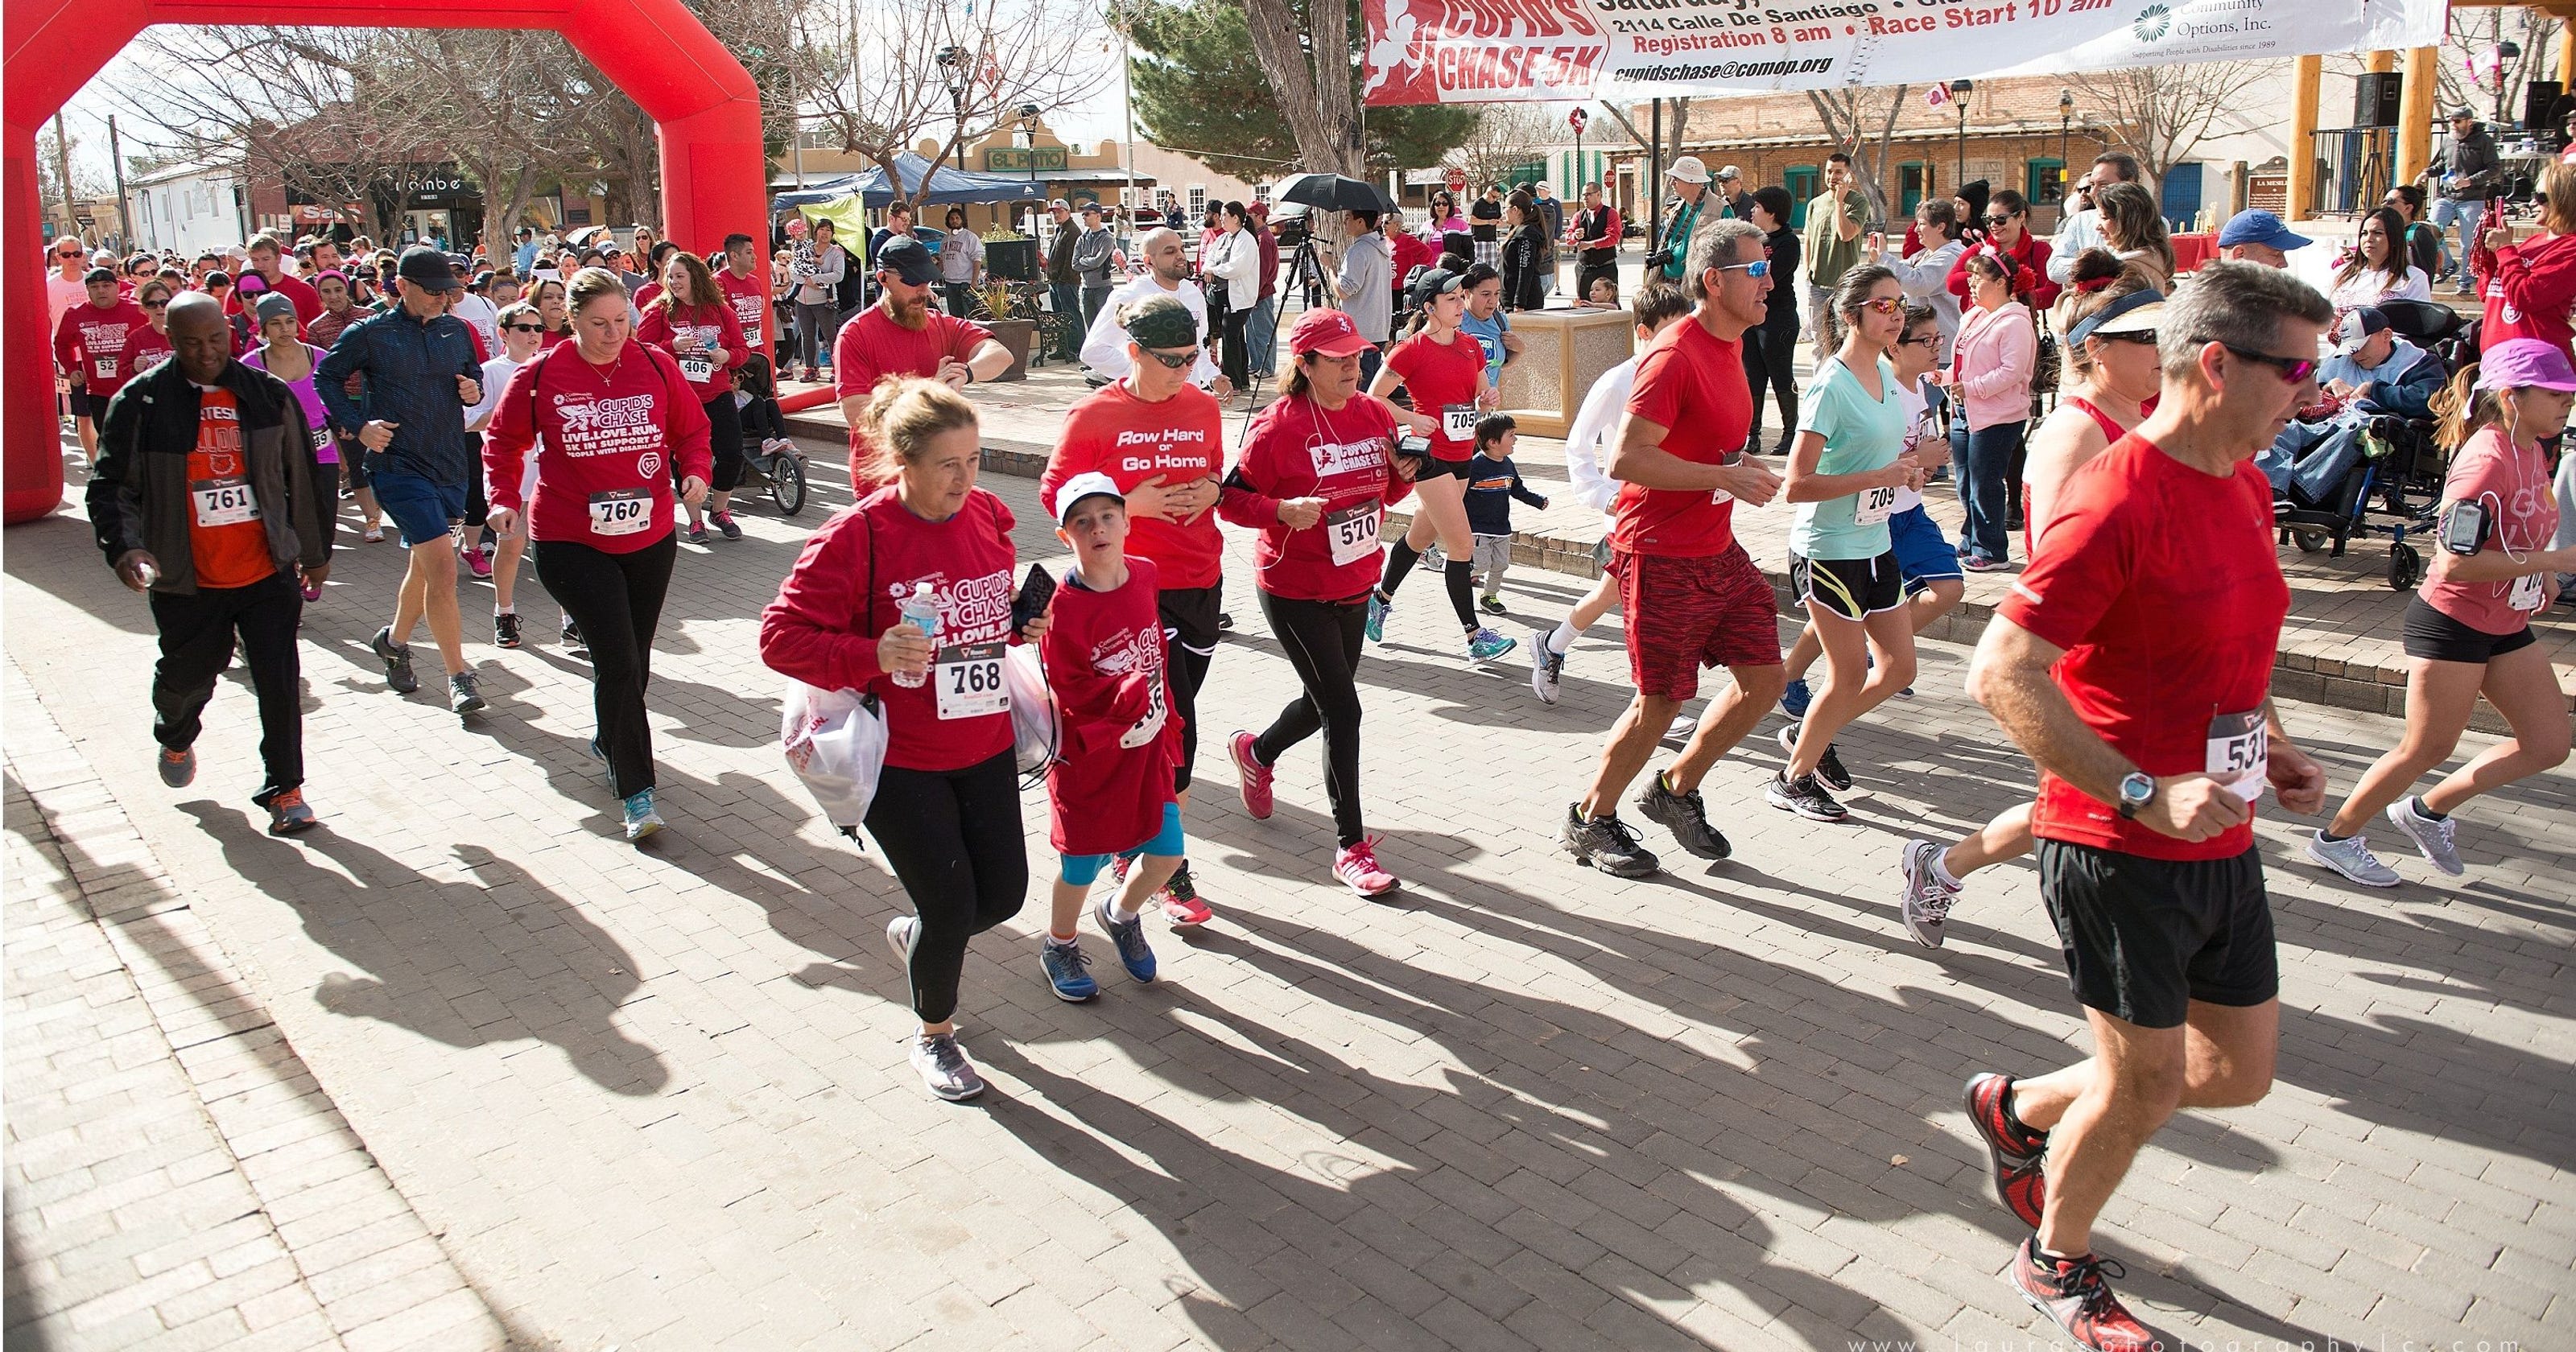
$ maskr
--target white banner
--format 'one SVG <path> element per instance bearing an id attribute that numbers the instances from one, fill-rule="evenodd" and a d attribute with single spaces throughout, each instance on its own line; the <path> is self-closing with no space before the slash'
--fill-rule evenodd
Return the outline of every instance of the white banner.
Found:
<path id="1" fill-rule="evenodd" d="M 1364 0 L 1366 101 L 1378 105 L 1646 98 L 1908 84 L 2016 73 L 2047 73 L 2437 45 L 2444 34 L 2445 0 L 1933 0 L 1785 0 Z"/>

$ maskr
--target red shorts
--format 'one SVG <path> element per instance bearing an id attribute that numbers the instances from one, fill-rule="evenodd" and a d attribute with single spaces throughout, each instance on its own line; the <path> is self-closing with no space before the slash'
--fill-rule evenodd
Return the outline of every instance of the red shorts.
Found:
<path id="1" fill-rule="evenodd" d="M 1771 585 L 1739 545 L 1731 545 L 1726 553 L 1708 557 L 1665 557 L 1614 550 L 1609 568 L 1618 579 L 1633 682 L 1642 694 L 1679 701 L 1696 696 L 1700 667 L 1772 667 L 1781 664 L 1777 602 Z"/>

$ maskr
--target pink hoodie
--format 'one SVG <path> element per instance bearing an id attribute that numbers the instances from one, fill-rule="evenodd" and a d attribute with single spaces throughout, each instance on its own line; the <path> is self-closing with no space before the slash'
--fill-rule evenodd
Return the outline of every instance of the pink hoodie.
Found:
<path id="1" fill-rule="evenodd" d="M 1955 342 L 1953 372 L 1971 431 L 2029 419 L 2032 377 L 2036 366 L 2037 340 L 2031 312 L 2019 302 L 2010 302 L 1993 311 L 1968 306 Z"/>

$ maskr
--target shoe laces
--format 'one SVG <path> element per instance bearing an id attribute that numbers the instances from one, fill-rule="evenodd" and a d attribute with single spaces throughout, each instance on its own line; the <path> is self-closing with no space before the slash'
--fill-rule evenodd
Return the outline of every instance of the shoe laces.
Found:
<path id="1" fill-rule="evenodd" d="M 1639 848 L 1641 841 L 1636 832 L 1621 818 L 1614 816 L 1590 821 L 1587 825 L 1605 830 L 1612 836 L 1622 850 L 1633 851 Z"/>
<path id="2" fill-rule="evenodd" d="M 1370 836 L 1355 844 L 1344 849 L 1340 862 L 1347 869 L 1363 869 L 1370 872 L 1383 872 L 1374 856 L 1374 847 L 1381 837 Z"/>
<path id="3" fill-rule="evenodd" d="M 1057 944 L 1050 941 L 1049 946 L 1050 954 L 1059 962 L 1070 968 L 1073 975 L 1078 976 L 1087 975 L 1091 960 L 1091 956 L 1080 947 L 1078 941 L 1073 943 Z"/>
<path id="4" fill-rule="evenodd" d="M 631 820 L 650 814 L 654 811 L 653 791 L 647 787 L 624 799 L 624 807 L 627 817 Z"/>
<path id="5" fill-rule="evenodd" d="M 2106 1279 L 2126 1279 L 2126 1268 L 2117 1260 L 2089 1254 L 2077 1259 L 2061 1260 L 2049 1259 L 2033 1252 L 2055 1268 L 2055 1276 L 2061 1290 L 2081 1297 L 2083 1311 L 2099 1316 L 2105 1308 L 2116 1304 L 2116 1298 Z"/>
<path id="6" fill-rule="evenodd" d="M 1165 885 L 1164 890 L 1169 898 L 1176 901 L 1189 902 L 1197 901 L 1199 897 L 1188 869 L 1185 867 L 1174 873 Z"/>
<path id="7" fill-rule="evenodd" d="M 959 1075 L 966 1069 L 967 1061 L 962 1049 L 953 1034 L 922 1035 L 920 1042 L 929 1055 L 935 1069 L 945 1075 Z"/>

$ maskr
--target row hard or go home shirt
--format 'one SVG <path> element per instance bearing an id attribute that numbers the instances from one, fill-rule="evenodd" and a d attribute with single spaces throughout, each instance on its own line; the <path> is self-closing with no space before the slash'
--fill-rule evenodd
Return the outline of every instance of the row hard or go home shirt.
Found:
<path id="1" fill-rule="evenodd" d="M 1879 398 L 1873 400 L 1856 375 L 1837 357 L 1826 364 L 1804 401 L 1798 431 L 1820 433 L 1826 440 L 1815 472 L 1828 476 L 1867 473 L 1891 466 L 1903 450 L 1908 418 L 1892 363 L 1878 358 Z M 1899 507 L 1900 486 L 1797 505 L 1790 540 L 1792 551 L 1809 560 L 1858 560 L 1875 558 L 1891 549 L 1888 520 Z"/>
<path id="2" fill-rule="evenodd" d="M 1626 406 L 1630 414 L 1668 429 L 1661 448 L 1686 461 L 1707 465 L 1726 464 L 1741 452 L 1752 421 L 1752 403 L 1741 363 L 1741 343 L 1715 337 L 1693 314 L 1672 325 L 1651 344 L 1639 363 L 1636 383 Z M 1732 498 L 1705 489 L 1664 490 L 1623 483 L 1614 504 L 1613 548 L 1630 554 L 1693 558 L 1719 556 L 1736 546 L 1731 527 Z"/>
<path id="3" fill-rule="evenodd" d="M 1051 516 L 1059 514 L 1056 493 L 1074 475 L 1090 472 L 1106 473 L 1124 494 L 1158 476 L 1166 489 L 1217 476 L 1223 472 L 1222 411 L 1213 396 L 1193 386 L 1184 386 L 1173 398 L 1154 403 L 1138 399 L 1123 379 L 1092 393 L 1073 406 L 1040 481 L 1041 497 Z M 1221 579 L 1223 542 L 1214 506 L 1189 521 L 1179 522 L 1131 516 L 1127 555 L 1157 562 L 1161 585 L 1178 590 L 1215 586 Z"/>
<path id="4" fill-rule="evenodd" d="M 200 402 L 199 436 L 188 462 L 190 545 L 196 580 L 199 587 L 240 588 L 265 580 L 276 571 L 261 511 L 253 495 L 235 395 L 222 388 L 198 387 Z"/>
<path id="5" fill-rule="evenodd" d="M 2070 476 L 2031 562 L 1997 608 L 1997 614 L 2066 652 L 2052 672 L 2079 718 L 2132 763 L 2154 777 L 2213 772 L 2223 726 L 2264 706 L 2289 593 L 2274 552 L 2270 484 L 2249 460 L 2218 477 L 2183 464 L 2133 433 Z M 2232 858 L 2253 845 L 2251 820 L 2205 842 L 2186 842 L 2119 818 L 2115 809 L 2044 771 L 2032 828 L 2038 837 L 2166 861 Z M 2258 793 L 2263 782 L 2258 764 L 2251 785 Z"/>

